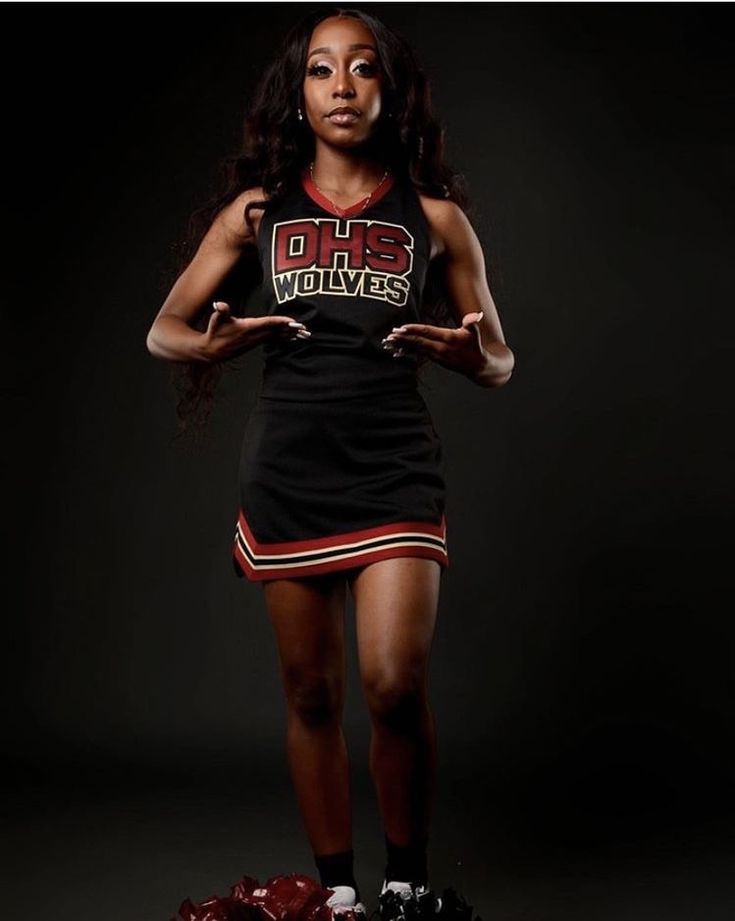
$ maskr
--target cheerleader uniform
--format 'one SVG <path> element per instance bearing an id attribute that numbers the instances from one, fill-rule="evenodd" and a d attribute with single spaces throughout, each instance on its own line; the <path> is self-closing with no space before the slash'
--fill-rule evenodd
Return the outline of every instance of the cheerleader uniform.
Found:
<path id="1" fill-rule="evenodd" d="M 252 581 L 306 576 L 356 568 L 386 558 L 408 556 L 431 558 L 447 569 L 444 463 L 441 443 L 418 385 L 415 357 L 395 357 L 380 344 L 395 326 L 422 321 L 421 299 L 430 253 L 429 227 L 412 183 L 389 174 L 367 202 L 338 210 L 315 186 L 306 170 L 297 189 L 262 214 L 257 243 L 263 274 L 264 315 L 287 315 L 307 325 L 311 338 L 265 342 L 261 387 L 244 430 L 239 469 L 239 505 L 232 556 L 235 573 Z"/>

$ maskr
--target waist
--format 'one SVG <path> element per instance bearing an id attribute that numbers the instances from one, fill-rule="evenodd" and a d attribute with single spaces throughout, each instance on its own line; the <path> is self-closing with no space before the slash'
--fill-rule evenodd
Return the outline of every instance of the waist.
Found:
<path id="1" fill-rule="evenodd" d="M 265 362 L 260 390 L 261 397 L 297 401 L 341 402 L 346 400 L 373 399 L 402 394 L 410 395 L 418 392 L 417 366 L 416 359 L 410 356 L 395 359 L 386 354 L 375 356 L 346 353 L 305 352 L 275 355 Z"/>
<path id="2" fill-rule="evenodd" d="M 376 431 L 385 432 L 385 426 L 407 432 L 416 426 L 433 428 L 432 415 L 424 396 L 418 389 L 408 390 L 382 391 L 378 393 L 342 394 L 321 398 L 285 398 L 258 392 L 250 414 L 280 420 L 279 424 L 300 429 L 303 425 L 311 432 L 328 440 L 333 433 L 347 430 L 353 433 L 362 433 L 360 437 L 370 437 L 369 433 Z M 327 426 L 323 431 L 319 426 Z"/>

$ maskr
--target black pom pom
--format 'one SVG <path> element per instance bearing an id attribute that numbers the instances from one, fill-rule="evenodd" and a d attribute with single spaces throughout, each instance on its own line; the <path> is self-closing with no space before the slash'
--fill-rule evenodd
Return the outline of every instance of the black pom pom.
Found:
<path id="1" fill-rule="evenodd" d="M 441 900 L 441 907 L 436 916 L 437 921 L 481 921 L 478 915 L 473 918 L 473 906 L 469 904 L 454 888 L 445 888 L 442 893 Z"/>

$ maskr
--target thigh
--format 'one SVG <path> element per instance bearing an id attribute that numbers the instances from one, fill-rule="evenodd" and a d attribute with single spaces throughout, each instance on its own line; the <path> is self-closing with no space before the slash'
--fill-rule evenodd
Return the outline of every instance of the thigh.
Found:
<path id="1" fill-rule="evenodd" d="M 435 560 L 413 557 L 399 557 L 370 564 L 357 571 L 349 580 L 355 603 L 356 628 L 360 669 L 364 685 L 403 683 L 409 678 L 419 682 L 424 679 L 435 629 L 439 595 L 441 568 Z"/>
<path id="2" fill-rule="evenodd" d="M 268 580 L 263 582 L 264 597 L 269 617 L 274 628 L 284 676 L 319 676 L 341 680 L 344 672 L 344 622 L 346 587 L 343 573 L 301 578 Z"/>

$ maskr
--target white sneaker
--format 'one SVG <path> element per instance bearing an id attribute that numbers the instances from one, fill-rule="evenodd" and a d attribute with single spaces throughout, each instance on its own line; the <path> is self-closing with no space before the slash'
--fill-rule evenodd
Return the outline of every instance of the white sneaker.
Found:
<path id="1" fill-rule="evenodd" d="M 364 903 L 356 901 L 356 892 L 353 887 L 345 885 L 326 887 L 334 893 L 327 900 L 325 904 L 332 909 L 334 916 L 346 915 L 351 913 L 366 916 L 367 912 Z"/>
<path id="2" fill-rule="evenodd" d="M 381 895 L 389 891 L 398 893 L 401 897 L 406 899 L 411 897 L 413 894 L 413 889 L 410 883 L 397 881 L 388 881 L 384 880 L 382 886 Z"/>

